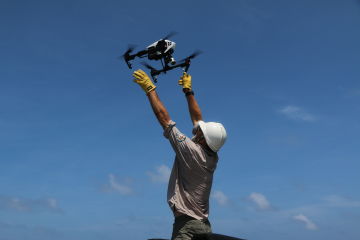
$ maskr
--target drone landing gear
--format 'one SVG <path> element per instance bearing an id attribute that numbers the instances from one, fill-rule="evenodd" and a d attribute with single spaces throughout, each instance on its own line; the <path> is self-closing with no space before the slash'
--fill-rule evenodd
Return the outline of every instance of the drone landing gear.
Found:
<path id="1" fill-rule="evenodd" d="M 166 64 L 165 65 L 162 70 L 158 70 L 153 67 L 145 62 L 142 62 L 142 66 L 143 65 L 150 70 L 151 70 L 151 75 L 155 83 L 157 82 L 157 78 L 159 74 L 164 73 L 166 74 L 166 72 L 176 68 L 183 68 L 184 72 L 187 72 L 190 66 L 191 60 L 192 59 L 199 55 L 201 52 L 202 51 L 197 51 L 195 52 L 186 58 L 179 61 L 179 63 L 175 65 L 170 66 Z"/>

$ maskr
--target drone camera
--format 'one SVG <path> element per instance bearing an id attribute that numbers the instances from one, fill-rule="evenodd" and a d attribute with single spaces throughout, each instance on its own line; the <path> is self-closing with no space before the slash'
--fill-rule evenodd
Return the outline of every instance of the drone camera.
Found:
<path id="1" fill-rule="evenodd" d="M 172 57 L 170 63 L 173 65 L 177 64 L 176 63 L 175 59 Z"/>
<path id="2" fill-rule="evenodd" d="M 166 55 L 164 59 L 165 59 L 165 63 L 168 64 L 170 63 L 171 65 L 175 65 L 176 63 L 175 59 L 171 56 L 173 55 L 168 54 L 170 55 Z"/>

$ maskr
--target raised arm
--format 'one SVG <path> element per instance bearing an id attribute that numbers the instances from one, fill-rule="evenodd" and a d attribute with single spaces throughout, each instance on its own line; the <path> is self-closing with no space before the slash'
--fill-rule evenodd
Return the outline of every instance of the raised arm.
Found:
<path id="1" fill-rule="evenodd" d="M 157 94 L 155 89 L 156 87 L 146 73 L 140 69 L 136 71 L 135 71 L 133 75 L 135 77 L 134 82 L 138 83 L 145 92 L 148 97 L 150 103 L 154 113 L 163 129 L 167 127 L 170 120 L 170 117 L 165 107 L 161 101 L 160 100 Z"/>
<path id="2" fill-rule="evenodd" d="M 150 103 L 152 107 L 154 113 L 158 120 L 160 124 L 163 128 L 164 129 L 167 127 L 170 120 L 170 117 L 167 111 L 167 110 L 163 104 L 160 100 L 156 92 L 156 90 L 152 90 L 154 91 L 150 91 L 147 95 Z"/>
<path id="3" fill-rule="evenodd" d="M 194 93 L 192 90 L 192 80 L 191 75 L 188 74 L 184 72 L 184 73 L 179 81 L 179 84 L 183 86 L 183 92 L 185 93 L 188 105 L 188 107 L 191 119 L 194 126 L 195 126 L 198 121 L 202 120 L 202 114 L 200 108 L 196 99 L 195 98 Z"/>

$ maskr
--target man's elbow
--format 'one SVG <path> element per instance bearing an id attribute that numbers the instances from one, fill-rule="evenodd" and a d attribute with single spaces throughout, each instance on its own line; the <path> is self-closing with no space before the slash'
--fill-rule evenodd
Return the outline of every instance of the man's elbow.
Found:
<path id="1" fill-rule="evenodd" d="M 157 112 L 155 112 L 155 114 L 158 120 L 164 129 L 165 127 L 166 129 L 166 127 L 168 124 L 170 120 L 170 118 L 167 112 L 159 111 Z"/>

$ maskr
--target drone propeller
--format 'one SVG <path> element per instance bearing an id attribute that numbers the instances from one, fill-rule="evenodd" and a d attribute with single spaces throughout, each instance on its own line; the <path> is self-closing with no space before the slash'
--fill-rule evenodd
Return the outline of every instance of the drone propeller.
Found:
<path id="1" fill-rule="evenodd" d="M 135 45 L 129 45 L 127 50 L 122 56 L 122 57 L 125 61 L 130 69 L 132 68 L 132 66 L 130 62 L 128 62 L 134 58 L 130 56 L 130 53 L 135 49 Z M 119 58 L 121 58 L 120 56 Z"/>
<path id="2" fill-rule="evenodd" d="M 192 59 L 196 57 L 201 54 L 202 54 L 202 51 L 198 50 L 194 52 L 194 53 L 187 57 L 179 61 L 180 62 Z"/>
<path id="3" fill-rule="evenodd" d="M 166 40 L 172 37 L 178 33 L 174 31 L 173 31 L 169 33 L 164 37 L 161 39 Z"/>
<path id="4" fill-rule="evenodd" d="M 191 59 L 195 58 L 196 57 L 203 52 L 199 50 L 195 51 L 194 53 L 187 57 L 181 60 L 180 62 L 184 62 L 182 63 L 184 72 L 188 72 L 188 70 L 190 66 Z"/>
<path id="5" fill-rule="evenodd" d="M 135 48 L 137 46 L 133 45 L 128 45 L 128 49 L 126 51 L 123 55 L 124 58 L 130 54 Z"/>
<path id="6" fill-rule="evenodd" d="M 191 59 L 194 58 L 203 53 L 201 52 L 203 51 L 198 50 L 196 51 L 187 58 Z"/>

